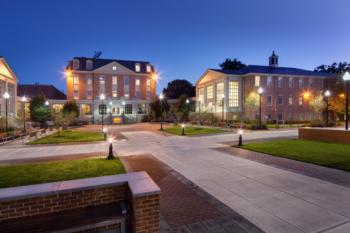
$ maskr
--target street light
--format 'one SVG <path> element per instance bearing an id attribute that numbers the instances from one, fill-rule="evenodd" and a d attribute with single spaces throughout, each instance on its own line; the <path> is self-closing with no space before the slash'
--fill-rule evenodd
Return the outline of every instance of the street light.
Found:
<path id="1" fill-rule="evenodd" d="M 6 124 L 6 132 L 8 132 L 8 101 L 10 97 L 9 93 L 6 91 L 3 96 L 3 97 L 5 100 L 5 108 Z"/>
<path id="2" fill-rule="evenodd" d="M 183 124 L 181 125 L 182 129 L 182 135 L 185 135 L 185 124 Z"/>
<path id="3" fill-rule="evenodd" d="M 325 94 L 326 102 L 326 125 L 328 128 L 329 116 L 328 118 L 329 108 L 329 97 L 331 94 L 329 90 L 326 90 L 324 94 Z"/>
<path id="4" fill-rule="evenodd" d="M 47 99 L 45 102 L 45 106 L 49 106 L 49 101 Z"/>
<path id="5" fill-rule="evenodd" d="M 107 128 L 103 128 L 103 131 L 102 129 L 104 136 L 104 140 L 106 140 L 107 133 L 108 129 Z"/>
<path id="6" fill-rule="evenodd" d="M 349 84 L 350 78 L 350 74 L 347 70 L 343 76 L 343 80 L 345 81 L 346 87 L 346 112 L 345 116 L 346 118 L 345 125 L 345 129 L 348 130 L 349 116 Z"/>
<path id="7" fill-rule="evenodd" d="M 102 114 L 102 119 L 101 123 L 102 131 L 104 128 L 104 104 L 105 96 L 102 92 L 102 94 L 100 94 L 100 99 L 102 103 L 100 108 L 101 116 Z"/>
<path id="8" fill-rule="evenodd" d="M 113 137 L 109 137 L 108 139 L 109 147 L 109 152 L 107 158 L 109 160 L 115 159 L 113 152 L 113 139 L 114 141 Z"/>
<path id="9" fill-rule="evenodd" d="M 160 119 L 160 129 L 162 132 L 163 128 L 163 123 L 162 125 L 163 121 L 163 105 L 162 107 L 163 103 L 164 96 L 162 93 L 159 95 L 160 105 L 161 114 Z"/>
<path id="10" fill-rule="evenodd" d="M 259 126 L 260 130 L 262 126 L 262 95 L 264 91 L 265 90 L 261 87 L 258 88 L 259 100 Z"/>
<path id="11" fill-rule="evenodd" d="M 23 119 L 23 132 L 26 133 L 26 120 L 25 109 L 25 105 L 27 100 L 26 96 L 22 96 L 21 100 L 22 102 Z"/>
<path id="12" fill-rule="evenodd" d="M 243 130 L 241 129 L 239 129 L 238 132 L 239 135 L 238 146 L 242 146 L 243 144 L 242 140 Z"/>
<path id="13" fill-rule="evenodd" d="M 122 118 L 123 116 L 123 123 L 124 125 L 125 115 L 125 101 L 122 101 L 123 111 Z"/>

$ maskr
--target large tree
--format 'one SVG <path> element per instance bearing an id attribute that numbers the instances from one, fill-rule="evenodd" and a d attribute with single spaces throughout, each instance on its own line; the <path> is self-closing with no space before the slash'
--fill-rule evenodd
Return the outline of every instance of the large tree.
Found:
<path id="1" fill-rule="evenodd" d="M 169 99 L 175 99 L 180 98 L 180 96 L 184 95 L 187 97 L 194 97 L 195 95 L 195 87 L 189 81 L 182 79 L 177 79 L 168 83 L 167 87 L 163 89 L 163 92 L 165 96 Z"/>
<path id="2" fill-rule="evenodd" d="M 222 63 L 219 64 L 219 65 L 222 69 L 223 70 L 240 70 L 240 69 L 245 67 L 247 66 L 236 58 L 234 59 L 226 58 L 226 60 Z"/>
<path id="3" fill-rule="evenodd" d="M 65 103 L 63 107 L 63 113 L 65 114 L 69 114 L 73 113 L 74 116 L 77 117 L 79 116 L 79 107 L 76 103 L 75 101 L 69 101 Z"/>
<path id="4" fill-rule="evenodd" d="M 51 119 L 51 111 L 49 107 L 45 105 L 45 101 L 46 101 L 45 97 L 41 95 L 40 95 L 32 98 L 31 97 L 30 104 L 30 119 L 34 121 L 43 124 L 47 121 Z"/>

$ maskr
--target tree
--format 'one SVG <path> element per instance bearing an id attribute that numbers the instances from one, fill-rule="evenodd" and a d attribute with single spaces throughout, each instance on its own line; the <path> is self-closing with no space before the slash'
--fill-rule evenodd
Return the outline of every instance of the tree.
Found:
<path id="1" fill-rule="evenodd" d="M 161 104 L 160 100 L 157 100 L 151 103 L 151 110 L 154 118 L 158 120 L 163 116 L 163 120 L 165 114 L 166 116 L 170 109 L 170 107 L 166 99 L 163 99 Z"/>
<path id="2" fill-rule="evenodd" d="M 163 89 L 163 92 L 166 97 L 170 99 L 176 99 L 180 97 L 181 95 L 185 95 L 187 97 L 194 97 L 195 95 L 195 88 L 189 81 L 182 79 L 177 79 L 168 83 L 167 87 Z"/>
<path id="3" fill-rule="evenodd" d="M 324 95 L 322 93 L 318 93 L 309 101 L 309 105 L 312 110 L 317 114 L 318 118 L 319 119 L 320 119 L 326 107 L 326 104 L 324 99 Z"/>
<path id="4" fill-rule="evenodd" d="M 29 106 L 30 112 L 30 116 L 31 120 L 38 122 L 41 124 L 43 124 L 47 121 L 51 119 L 51 112 L 50 107 L 45 105 L 45 101 L 46 101 L 45 97 L 41 95 L 40 95 L 33 97 L 30 101 L 30 108 Z"/>
<path id="5" fill-rule="evenodd" d="M 193 102 L 192 104 L 190 100 L 187 104 L 188 97 L 184 95 L 181 95 L 178 102 L 173 106 L 172 110 L 174 113 L 176 117 L 178 122 L 180 121 L 184 121 L 189 119 L 189 114 L 191 110 L 192 108 L 193 110 Z"/>
<path id="6" fill-rule="evenodd" d="M 239 70 L 247 66 L 236 58 L 232 60 L 233 59 L 227 58 L 226 59 L 223 63 L 220 63 L 219 65 L 222 69 L 223 70 Z"/>
<path id="7" fill-rule="evenodd" d="M 330 65 L 324 65 L 324 64 L 319 66 L 314 69 L 315 72 L 321 72 L 333 74 L 341 74 L 345 72 L 346 71 L 350 70 L 350 63 L 345 62 L 341 62 L 337 63 L 335 62 Z"/>
<path id="8" fill-rule="evenodd" d="M 55 127 L 58 131 L 57 132 L 57 136 L 60 136 L 60 132 L 62 128 L 66 128 L 67 127 L 71 124 L 75 117 L 75 113 L 74 112 L 70 113 L 66 113 L 66 114 L 62 112 L 54 112 L 52 115 L 52 119 Z"/>
<path id="9" fill-rule="evenodd" d="M 258 110 L 259 104 L 259 94 L 253 92 L 249 94 L 245 99 L 244 105 L 245 109 L 245 114 L 248 116 L 256 116 Z"/>
<path id="10" fill-rule="evenodd" d="M 79 116 L 79 108 L 75 101 L 68 101 L 70 102 L 66 102 L 63 107 L 63 113 L 66 114 L 74 113 L 74 116 L 77 117 Z"/>

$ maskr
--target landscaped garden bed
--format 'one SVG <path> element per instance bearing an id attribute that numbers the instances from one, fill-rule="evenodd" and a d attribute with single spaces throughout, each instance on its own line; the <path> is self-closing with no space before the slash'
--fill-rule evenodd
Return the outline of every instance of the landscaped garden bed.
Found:
<path id="1" fill-rule="evenodd" d="M 32 145 L 39 144 L 60 144 L 64 143 L 85 142 L 100 141 L 104 140 L 104 136 L 102 132 L 87 132 L 68 130 L 66 130 L 59 133 L 59 135 L 57 134 L 50 135 L 33 141 L 28 143 L 28 144 Z"/>
<path id="2" fill-rule="evenodd" d="M 305 140 L 282 140 L 280 141 L 264 142 L 254 143 L 250 143 L 242 146 L 242 148 L 258 152 L 269 154 L 275 156 L 316 164 L 319 165 L 347 171 L 350 171 L 350 144 L 343 144 L 322 142 Z"/>
<path id="3" fill-rule="evenodd" d="M 88 159 L 70 160 L 54 162 L 31 163 L 27 164 L 13 165 L 0 166 L 0 188 L 19 186 L 51 182 L 85 178 L 102 176 L 120 174 L 125 172 L 124 166 L 118 158 L 113 160 L 108 160 L 104 158 L 92 158 Z"/>
<path id="4" fill-rule="evenodd" d="M 191 126 L 186 126 L 185 129 L 185 135 L 189 136 L 198 135 L 202 135 L 220 133 L 225 132 L 225 131 L 220 129 L 214 128 L 199 127 Z M 171 127 L 163 129 L 165 132 L 177 135 L 182 135 L 182 130 L 183 130 L 181 126 L 174 126 L 172 127 Z"/>

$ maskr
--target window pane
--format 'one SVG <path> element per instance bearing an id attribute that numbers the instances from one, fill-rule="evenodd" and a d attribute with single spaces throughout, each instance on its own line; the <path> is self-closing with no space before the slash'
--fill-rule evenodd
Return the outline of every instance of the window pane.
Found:
<path id="1" fill-rule="evenodd" d="M 239 82 L 237 81 L 230 81 L 229 84 L 229 107 L 239 107 Z"/>

